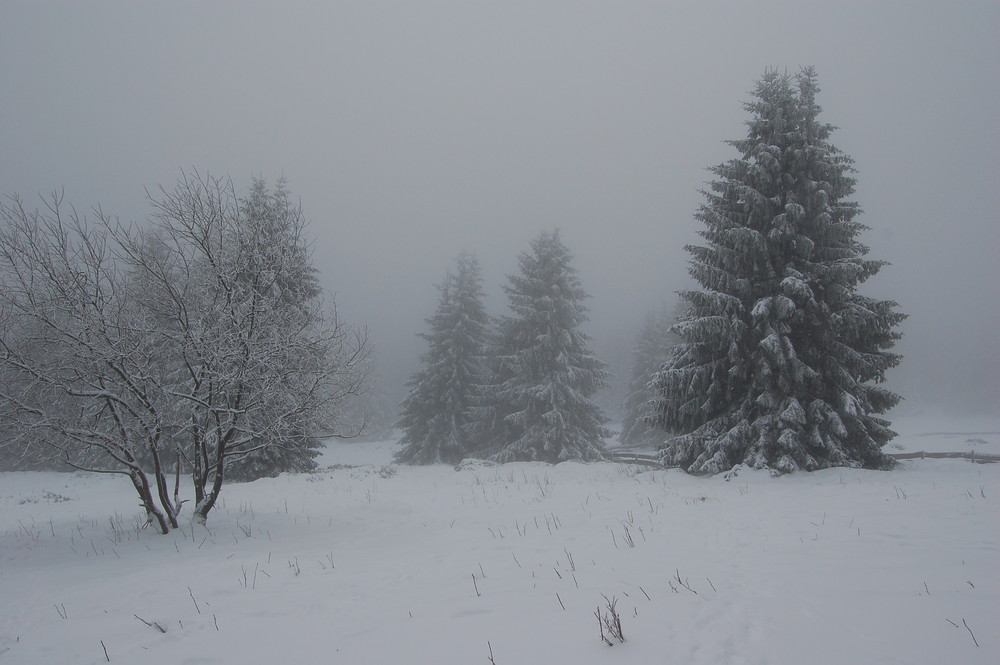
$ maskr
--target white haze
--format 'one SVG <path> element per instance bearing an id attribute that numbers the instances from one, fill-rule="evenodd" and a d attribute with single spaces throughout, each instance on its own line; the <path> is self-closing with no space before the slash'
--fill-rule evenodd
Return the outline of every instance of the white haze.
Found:
<path id="1" fill-rule="evenodd" d="M 537 231 L 559 226 L 589 292 L 595 350 L 615 364 L 622 362 L 643 315 L 689 286 L 683 244 L 699 241 L 693 217 L 711 166 L 735 155 L 722 141 L 743 136 L 747 93 L 766 67 L 817 66 L 825 120 L 839 126 L 833 143 L 855 158 L 871 257 L 892 262 L 866 289 L 899 302 L 906 314 L 903 364 L 889 378 L 907 400 L 901 409 L 995 412 L 1000 408 L 1000 352 L 997 345 L 1000 226 L 1000 128 L 1000 3 L 881 2 L 660 3 L 558 2 L 40 3 L 0 1 L 0 6 L 0 194 L 19 193 L 34 204 L 38 193 L 65 187 L 66 200 L 84 211 L 96 203 L 125 219 L 142 220 L 148 213 L 143 189 L 173 184 L 181 167 L 230 175 L 242 186 L 253 176 L 286 177 L 312 222 L 316 261 L 344 316 L 373 328 L 381 371 L 395 399 L 424 347 L 416 335 L 437 303 L 435 285 L 460 249 L 475 250 L 482 261 L 493 313 L 503 312 L 502 284 Z"/>

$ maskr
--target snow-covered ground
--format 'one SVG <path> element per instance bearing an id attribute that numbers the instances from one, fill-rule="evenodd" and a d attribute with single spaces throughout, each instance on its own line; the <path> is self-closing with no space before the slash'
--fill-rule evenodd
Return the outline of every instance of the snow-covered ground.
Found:
<path id="1" fill-rule="evenodd" d="M 409 468 L 389 466 L 394 443 L 331 443 L 323 458 L 324 471 L 227 486 L 207 529 L 189 525 L 167 537 L 139 530 L 135 502 L 125 479 L 81 473 L 0 473 L 0 663 L 46 664 L 141 663 L 145 665 L 210 663 L 489 664 L 491 652 L 496 665 L 624 663 L 925 664 L 1000 662 L 1000 464 L 980 465 L 958 460 L 913 460 L 891 473 L 837 469 L 780 477 L 745 471 L 729 481 L 606 463 Z M 898 450 L 1000 450 L 1000 421 L 898 421 Z M 600 639 L 595 609 L 606 611 L 606 598 L 615 599 L 626 641 L 609 649 Z"/>

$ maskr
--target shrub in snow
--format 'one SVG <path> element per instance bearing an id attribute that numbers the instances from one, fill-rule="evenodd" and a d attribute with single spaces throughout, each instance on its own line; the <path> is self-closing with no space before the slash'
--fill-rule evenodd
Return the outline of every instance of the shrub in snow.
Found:
<path id="1" fill-rule="evenodd" d="M 496 467 L 496 463 L 488 460 L 473 458 L 466 458 L 459 463 L 454 467 L 456 471 L 480 471 Z"/>
<path id="2" fill-rule="evenodd" d="M 884 263 L 865 258 L 868 250 L 857 238 L 866 227 L 855 220 L 861 209 L 849 198 L 856 187 L 851 160 L 828 141 L 834 127 L 819 122 L 816 75 L 810 67 L 793 76 L 770 70 L 758 83 L 746 108 L 750 115 L 747 138 L 730 142 L 740 156 L 712 169 L 716 176 L 696 217 L 704 223 L 704 245 L 686 247 L 692 257 L 690 273 L 702 288 L 682 293 L 687 309 L 673 330 L 682 340 L 655 379 L 659 394 L 657 420 L 665 429 L 680 433 L 662 449 L 665 461 L 694 473 L 718 473 L 739 464 L 785 472 L 838 465 L 885 468 L 892 462 L 880 449 L 895 435 L 879 416 L 901 399 L 880 385 L 886 371 L 900 361 L 890 350 L 900 335 L 895 329 L 903 319 L 894 302 L 871 298 L 857 292 L 860 284 L 877 273 Z"/>

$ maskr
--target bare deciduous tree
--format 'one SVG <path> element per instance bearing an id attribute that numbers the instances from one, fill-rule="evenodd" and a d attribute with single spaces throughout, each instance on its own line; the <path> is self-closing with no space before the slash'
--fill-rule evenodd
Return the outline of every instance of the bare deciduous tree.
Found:
<path id="1" fill-rule="evenodd" d="M 30 454 L 32 446 L 48 446 L 75 468 L 128 475 L 150 520 L 166 533 L 169 523 L 175 524 L 176 510 L 169 496 L 160 496 L 159 507 L 141 460 L 144 454 L 157 459 L 164 433 L 163 394 L 158 383 L 160 371 L 155 362 L 155 336 L 131 310 L 123 269 L 114 257 L 112 229 L 100 223 L 91 226 L 74 212 L 67 217 L 63 215 L 60 196 L 52 195 L 41 212 L 26 210 L 17 197 L 4 202 L 0 208 L 0 261 L 2 265 L 3 334 L 0 343 L 5 380 L 0 393 L 5 404 L 8 428 L 16 435 L 7 441 Z"/>
<path id="2" fill-rule="evenodd" d="M 305 221 L 298 207 L 291 204 L 282 183 L 272 193 L 258 180 L 247 197 L 238 197 L 230 180 L 184 174 L 174 189 L 149 196 L 155 212 L 148 229 L 125 225 L 97 210 L 92 224 L 74 213 L 64 217 L 59 195 L 49 198 L 44 211 L 28 211 L 16 197 L 0 205 L 0 272 L 4 288 L 0 301 L 0 374 L 4 419 L 19 450 L 42 443 L 75 468 L 128 475 L 149 518 L 163 533 L 176 524 L 181 505 L 179 477 L 182 466 L 190 471 L 194 489 L 194 519 L 203 523 L 219 496 L 229 464 L 264 450 L 298 446 L 311 432 L 330 431 L 340 400 L 363 389 L 369 349 L 365 333 L 348 327 L 323 306 L 304 236 Z M 169 487 L 169 461 L 175 474 L 173 496 Z"/>

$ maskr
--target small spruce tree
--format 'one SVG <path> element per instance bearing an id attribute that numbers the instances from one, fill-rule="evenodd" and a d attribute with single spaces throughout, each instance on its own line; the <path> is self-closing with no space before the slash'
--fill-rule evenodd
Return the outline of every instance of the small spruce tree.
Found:
<path id="1" fill-rule="evenodd" d="M 579 329 L 586 320 L 585 293 L 571 263 L 571 255 L 556 232 L 540 234 L 531 244 L 530 250 L 519 256 L 520 275 L 510 275 L 505 289 L 513 315 L 501 319 L 492 355 L 495 374 L 494 385 L 492 458 L 500 462 L 537 460 L 555 463 L 567 460 L 596 460 L 604 458 L 605 416 L 591 398 L 606 382 L 605 364 L 592 355 L 587 347 L 588 336 Z"/>
<path id="2" fill-rule="evenodd" d="M 255 228 L 265 240 L 254 239 L 263 249 L 261 262 L 266 268 L 251 264 L 241 279 L 247 288 L 257 288 L 259 282 L 268 283 L 268 296 L 289 309 L 293 316 L 305 316 L 311 306 L 316 303 L 321 294 L 316 268 L 312 265 L 309 246 L 302 234 L 306 226 L 301 207 L 293 201 L 284 179 L 280 179 L 271 190 L 264 179 L 254 177 L 248 193 L 241 199 L 239 213 L 241 220 L 240 229 Z M 227 460 L 226 473 L 231 480 L 249 481 L 265 477 L 275 477 L 284 472 L 305 472 L 314 470 L 322 441 L 311 433 L 293 427 L 267 439 L 256 437 L 246 445 L 252 452 Z M 280 399 L 273 399 L 276 407 L 275 413 L 261 413 L 265 420 L 289 406 Z M 237 234 L 229 240 L 231 246 L 238 247 L 249 240 Z M 281 272 L 273 272 L 271 265 L 282 266 Z"/>
<path id="3" fill-rule="evenodd" d="M 881 386 L 886 371 L 900 361 L 890 350 L 900 335 L 895 329 L 905 317 L 896 311 L 896 303 L 861 295 L 857 287 L 878 272 L 885 263 L 865 258 L 868 250 L 857 238 L 866 227 L 856 220 L 861 208 L 849 199 L 855 188 L 853 161 L 828 141 L 834 127 L 818 121 L 816 73 L 810 67 L 793 76 L 768 70 L 745 106 L 750 115 L 747 138 L 729 142 L 740 156 L 712 169 L 714 180 L 696 217 L 706 225 L 700 233 L 706 245 L 686 247 L 692 258 L 690 273 L 702 288 L 681 293 L 689 308 L 674 329 L 682 341 L 657 377 L 659 424 L 679 434 L 662 450 L 665 461 L 698 474 L 718 473 L 739 464 L 781 472 L 837 466 L 890 467 L 893 461 L 880 450 L 894 435 L 887 420 L 878 417 L 901 399 Z"/>
<path id="4" fill-rule="evenodd" d="M 360 441 L 384 441 L 392 438 L 395 425 L 398 415 L 394 410 L 392 403 L 383 386 L 383 379 L 376 368 L 378 363 L 373 359 L 370 364 L 370 374 L 369 383 L 362 392 L 347 399 L 338 419 L 341 428 L 345 433 L 342 437 Z"/>
<path id="5" fill-rule="evenodd" d="M 637 336 L 632 355 L 633 360 L 622 422 L 622 429 L 619 438 L 624 447 L 637 447 L 662 443 L 666 437 L 666 433 L 654 425 L 657 392 L 654 382 L 654 376 L 670 356 L 670 348 L 678 339 L 670 332 L 671 318 L 666 308 L 648 314 Z"/>
<path id="6" fill-rule="evenodd" d="M 416 372 L 409 383 L 410 392 L 401 405 L 402 411 L 398 425 L 404 432 L 400 442 L 403 447 L 396 456 L 397 461 L 410 464 L 457 463 L 470 454 L 475 446 L 474 440 L 478 392 L 485 381 L 483 356 L 488 328 L 488 316 L 482 301 L 483 293 L 480 264 L 474 255 L 462 252 L 456 260 L 456 271 L 447 273 L 444 281 L 439 287 L 441 294 L 437 310 L 427 321 L 431 331 L 421 335 L 429 343 L 429 350 L 422 356 L 423 368 Z"/>

